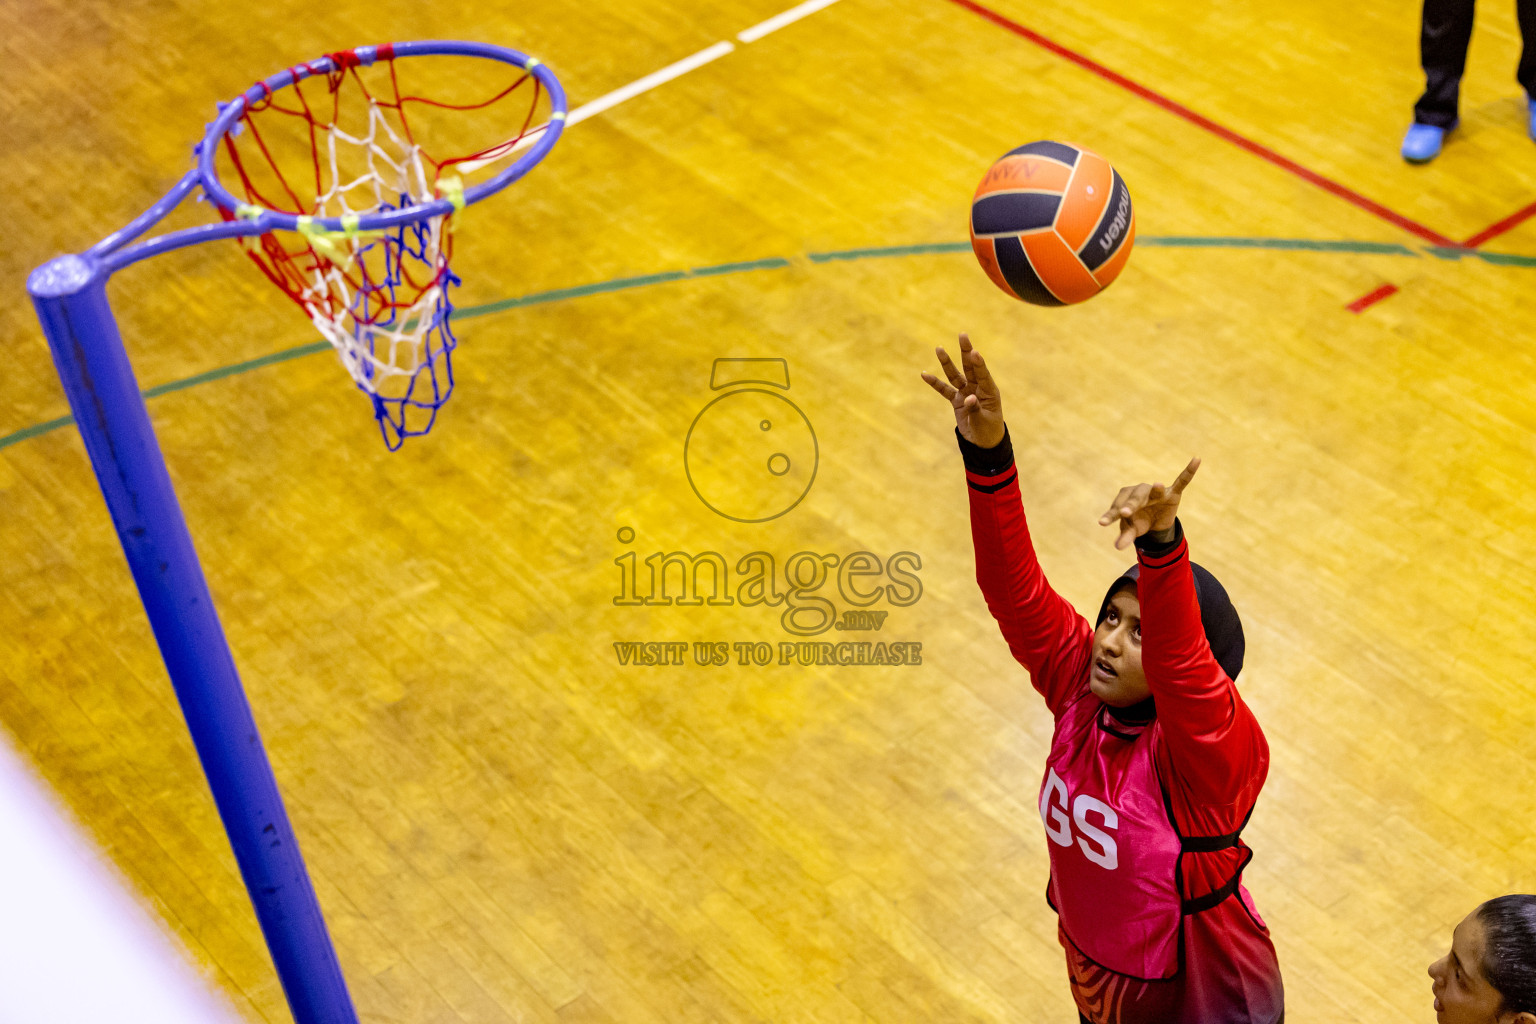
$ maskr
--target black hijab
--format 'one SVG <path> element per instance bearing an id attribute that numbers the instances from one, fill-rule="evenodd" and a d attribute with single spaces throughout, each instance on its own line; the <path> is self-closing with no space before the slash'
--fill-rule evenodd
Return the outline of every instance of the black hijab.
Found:
<path id="1" fill-rule="evenodd" d="M 1197 564 L 1191 563 L 1203 629 L 1215 660 L 1231 679 L 1236 680 L 1244 661 L 1245 641 L 1240 618 L 1223 586 L 1208 570 Z M 1140 563 L 1131 565 L 1111 586 L 1104 597 L 1095 624 L 1101 623 L 1107 614 L 1110 600 L 1117 591 L 1139 580 Z"/>
<path id="2" fill-rule="evenodd" d="M 1215 660 L 1231 680 L 1236 680 L 1244 660 L 1245 642 L 1240 618 L 1225 589 L 1211 573 L 1200 565 L 1190 562 L 1203 629 Z M 1129 567 L 1108 589 L 1097 615 L 1096 626 L 1106 618 L 1110 601 L 1116 592 L 1135 583 L 1139 578 L 1140 564 L 1136 563 Z M 1149 697 L 1127 708 L 1109 708 L 1112 714 L 1126 722 L 1149 721 L 1154 713 L 1153 698 Z"/>

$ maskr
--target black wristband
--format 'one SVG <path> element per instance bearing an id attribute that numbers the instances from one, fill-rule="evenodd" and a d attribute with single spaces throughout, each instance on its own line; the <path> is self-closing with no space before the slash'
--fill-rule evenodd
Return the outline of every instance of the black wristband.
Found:
<path id="1" fill-rule="evenodd" d="M 1138 551 L 1153 559 L 1160 558 L 1172 552 L 1178 545 L 1183 538 L 1183 532 L 1181 522 L 1176 518 L 1173 530 L 1173 538 L 1164 544 L 1157 543 L 1149 533 L 1135 539 L 1135 546 Z"/>
<path id="2" fill-rule="evenodd" d="M 984 448 L 969 441 L 962 435 L 957 427 L 955 432 L 966 469 L 981 476 L 998 476 L 1011 469 L 1014 463 L 1014 455 L 1009 434 L 1005 424 L 1003 439 L 996 445 L 989 448 Z"/>

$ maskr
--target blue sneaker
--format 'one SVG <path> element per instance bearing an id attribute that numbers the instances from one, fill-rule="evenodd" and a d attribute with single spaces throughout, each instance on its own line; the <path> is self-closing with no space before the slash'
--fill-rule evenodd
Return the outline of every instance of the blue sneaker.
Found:
<path id="1" fill-rule="evenodd" d="M 1536 97 L 1528 97 L 1528 132 L 1533 139 L 1536 139 Z"/>
<path id="2" fill-rule="evenodd" d="M 1446 129 L 1416 122 L 1410 125 L 1401 147 L 1401 153 L 1404 159 L 1412 163 L 1424 163 L 1433 159 L 1440 153 Z"/>

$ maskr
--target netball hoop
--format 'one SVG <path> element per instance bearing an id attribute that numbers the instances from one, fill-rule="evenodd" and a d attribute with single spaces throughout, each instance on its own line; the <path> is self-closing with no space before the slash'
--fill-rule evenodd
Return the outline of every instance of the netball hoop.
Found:
<path id="1" fill-rule="evenodd" d="M 82 254 L 58 257 L 31 273 L 28 288 L 297 1024 L 356 1024 L 355 1012 L 106 295 L 110 274 L 145 258 L 198 243 L 237 237 L 266 276 L 299 306 L 336 350 L 352 381 L 368 396 L 388 448 L 430 430 L 453 387 L 450 289 L 459 282 L 450 265 L 455 224 L 467 207 L 503 189 L 533 168 L 558 141 L 567 114 L 564 93 L 552 72 L 536 59 L 503 47 L 471 42 L 430 41 L 359 47 L 282 70 L 224 105 L 195 150 L 197 166 L 150 209 Z M 428 58 L 482 58 L 511 67 L 511 81 L 488 98 L 464 94 L 463 75 L 438 78 L 445 95 L 429 97 L 402 86 L 398 60 Z M 196 190 L 216 206 L 223 222 L 175 231 L 131 245 Z M 413 110 L 473 113 L 478 127 L 422 125 Z M 482 126 L 497 111 L 499 129 Z M 464 143 L 478 131 L 490 139 Z"/>
<path id="2" fill-rule="evenodd" d="M 197 165 L 168 195 L 133 223 L 87 251 L 110 271 L 175 247 L 236 236 L 269 280 L 299 305 L 336 352 L 357 386 L 368 395 L 388 448 L 431 429 L 453 386 L 450 288 L 460 283 L 450 267 L 453 222 L 458 211 L 506 187 L 532 169 L 557 142 L 566 118 L 565 98 L 556 78 L 540 61 L 501 47 L 465 42 L 417 42 L 360 47 L 286 69 L 224 105 L 196 149 Z M 441 100 L 403 90 L 396 62 L 405 57 L 471 57 L 502 61 L 517 70 L 513 81 L 487 99 Z M 455 156 L 433 156 L 410 109 L 500 113 L 505 132 L 490 146 Z M 226 223 L 172 234 L 123 250 L 199 186 Z M 467 180 L 524 149 L 516 161 L 484 181 Z M 226 189 L 220 171 L 234 182 Z"/>

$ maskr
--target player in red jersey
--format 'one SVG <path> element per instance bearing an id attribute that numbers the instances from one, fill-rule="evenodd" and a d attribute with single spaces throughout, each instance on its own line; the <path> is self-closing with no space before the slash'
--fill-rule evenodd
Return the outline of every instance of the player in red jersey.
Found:
<path id="1" fill-rule="evenodd" d="M 953 405 L 969 488 L 978 583 L 1008 645 L 1055 717 L 1055 726 L 1039 801 L 1052 862 L 1047 897 L 1057 913 L 1072 992 L 1083 1021 L 1093 1024 L 1278 1024 L 1284 1019 L 1282 983 L 1274 948 L 1240 876 L 1252 853 L 1238 838 L 1267 775 L 1268 750 L 1262 731 L 1232 682 L 1241 668 L 1244 646 L 1240 621 L 1223 588 L 1207 571 L 1191 563 L 1176 512 L 1199 463 L 1194 459 L 1171 486 L 1147 484 L 1122 489 L 1099 523 L 1119 526 L 1118 548 L 1135 543 L 1139 561 L 1111 585 L 1093 626 L 1049 586 L 1032 547 L 997 387 L 981 357 L 961 334 L 962 372 L 941 347 L 936 351 L 947 382 L 924 372 L 923 379 Z"/>

